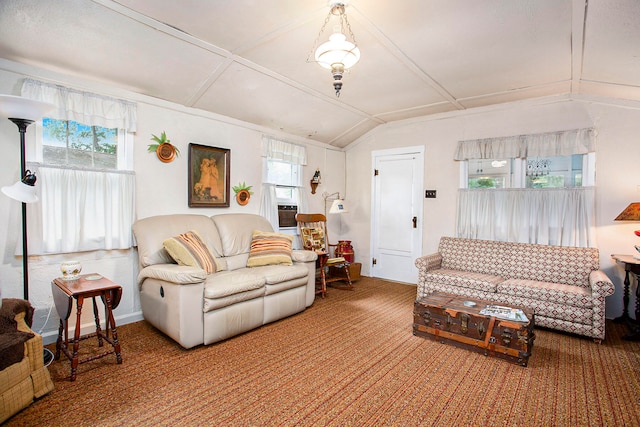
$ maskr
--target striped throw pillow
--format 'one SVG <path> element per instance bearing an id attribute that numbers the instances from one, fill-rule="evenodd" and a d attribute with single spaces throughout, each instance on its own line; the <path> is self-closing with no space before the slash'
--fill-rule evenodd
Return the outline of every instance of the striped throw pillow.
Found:
<path id="1" fill-rule="evenodd" d="M 288 265 L 292 265 L 292 248 L 293 236 L 274 232 L 264 232 L 255 230 L 252 235 L 252 239 L 249 256 L 247 263 L 247 267 L 253 267 L 278 264 Z"/>
<path id="2" fill-rule="evenodd" d="M 208 274 L 212 274 L 221 269 L 216 259 L 200 235 L 195 231 L 190 231 L 168 239 L 163 242 L 164 248 L 175 261 L 180 265 L 198 267 L 202 269 Z"/>

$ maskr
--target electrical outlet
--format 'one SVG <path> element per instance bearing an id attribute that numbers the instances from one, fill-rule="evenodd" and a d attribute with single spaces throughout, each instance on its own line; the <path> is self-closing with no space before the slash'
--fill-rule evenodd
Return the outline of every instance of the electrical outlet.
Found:
<path id="1" fill-rule="evenodd" d="M 425 193 L 425 198 L 436 198 L 436 190 L 426 190 Z"/>

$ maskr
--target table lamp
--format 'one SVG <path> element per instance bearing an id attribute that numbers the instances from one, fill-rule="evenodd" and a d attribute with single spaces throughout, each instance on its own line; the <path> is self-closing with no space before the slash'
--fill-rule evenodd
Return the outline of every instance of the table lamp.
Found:
<path id="1" fill-rule="evenodd" d="M 626 207 L 615 219 L 615 221 L 640 221 L 640 202 L 633 202 Z M 640 245 L 633 245 L 638 253 L 637 253 L 632 256 L 636 259 L 640 259 Z M 640 230 L 635 230 L 634 232 L 636 236 L 640 236 Z"/>

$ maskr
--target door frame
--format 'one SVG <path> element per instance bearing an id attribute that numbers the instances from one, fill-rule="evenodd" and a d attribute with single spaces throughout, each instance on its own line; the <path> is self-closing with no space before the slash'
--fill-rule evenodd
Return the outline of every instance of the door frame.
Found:
<path id="1" fill-rule="evenodd" d="M 375 171 L 378 158 L 399 155 L 406 155 L 415 154 L 418 161 L 416 172 L 419 176 L 419 184 L 417 188 L 413 189 L 413 197 L 415 198 L 414 211 L 418 225 L 417 241 L 415 245 L 413 255 L 414 259 L 422 255 L 422 249 L 424 228 L 423 224 L 424 212 L 424 201 L 423 197 L 424 179 L 424 161 L 425 145 L 419 145 L 371 151 L 371 193 L 370 198 L 371 202 L 370 213 L 371 211 L 370 232 L 370 259 L 368 260 L 371 273 L 373 273 L 374 268 L 372 263 L 376 250 L 375 226 L 378 221 L 378 213 L 376 209 L 376 202 L 375 198 L 376 188 L 376 180 Z"/>

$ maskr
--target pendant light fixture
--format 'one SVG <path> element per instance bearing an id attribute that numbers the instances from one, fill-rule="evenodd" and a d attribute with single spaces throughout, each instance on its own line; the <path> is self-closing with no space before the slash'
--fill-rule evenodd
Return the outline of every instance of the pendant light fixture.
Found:
<path id="1" fill-rule="evenodd" d="M 360 52 L 346 15 L 344 3 L 335 3 L 331 5 L 330 11 L 323 24 L 312 48 L 314 61 L 324 68 L 330 70 L 333 78 L 333 84 L 337 98 L 339 97 L 342 86 L 342 80 L 344 72 L 358 62 L 360 58 Z M 328 24 L 333 21 L 335 24 L 333 28 L 334 32 L 329 36 L 329 40 L 319 45 L 317 45 L 324 32 Z M 311 52 L 307 61 L 310 62 Z M 348 33 L 349 37 L 344 33 Z"/>

